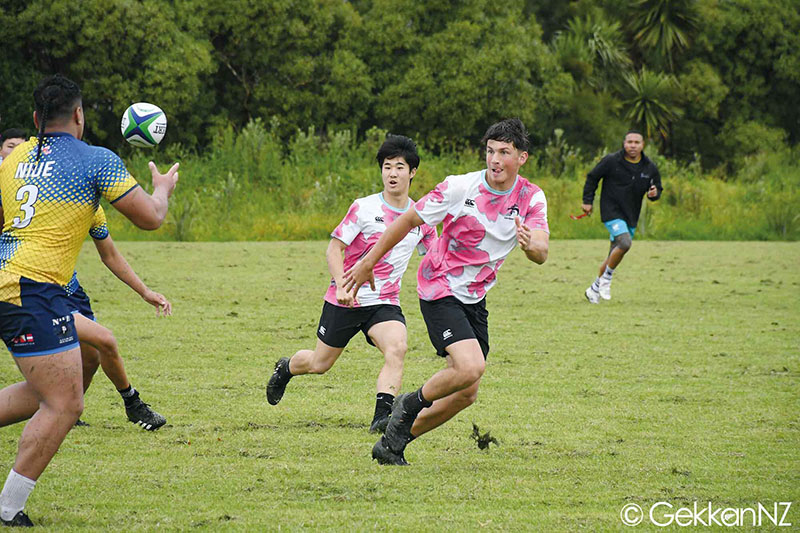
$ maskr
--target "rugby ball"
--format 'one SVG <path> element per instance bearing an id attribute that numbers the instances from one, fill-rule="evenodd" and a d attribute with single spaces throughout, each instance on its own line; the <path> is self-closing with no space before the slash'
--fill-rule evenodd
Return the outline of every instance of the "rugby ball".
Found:
<path id="1" fill-rule="evenodd" d="M 152 147 L 158 144 L 164 137 L 167 127 L 167 118 L 163 111 L 157 106 L 147 103 L 135 103 L 128 107 L 122 117 L 121 124 L 121 132 L 126 141 L 137 147 Z"/>

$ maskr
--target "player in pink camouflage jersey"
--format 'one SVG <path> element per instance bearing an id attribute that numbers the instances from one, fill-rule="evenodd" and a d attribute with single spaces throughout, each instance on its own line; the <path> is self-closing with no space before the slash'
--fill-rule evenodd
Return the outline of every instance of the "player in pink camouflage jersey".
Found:
<path id="1" fill-rule="evenodd" d="M 383 255 L 375 267 L 373 286 L 361 286 L 356 296 L 343 289 L 344 270 L 352 267 L 379 239 L 385 230 L 397 217 L 413 208 L 413 202 L 408 196 L 409 187 L 419 165 L 419 158 L 414 143 L 407 137 L 390 135 L 378 151 L 377 161 L 381 170 L 384 187 L 383 192 L 355 200 L 345 217 L 333 232 L 327 252 L 327 259 L 332 278 L 327 292 L 317 332 L 318 340 L 315 350 L 300 350 L 291 358 L 280 358 L 267 386 L 267 399 L 272 406 L 280 402 L 290 377 L 305 374 L 322 374 L 331 368 L 352 337 L 362 330 L 368 343 L 378 348 L 384 355 L 385 363 L 378 377 L 375 413 L 369 429 L 373 432 L 383 432 L 387 424 L 393 401 L 401 386 L 404 357 L 407 349 L 405 319 L 399 305 L 400 280 L 416 247 L 422 255 L 431 247 L 436 237 L 435 227 L 424 225 L 415 228 Z"/>
<path id="2" fill-rule="evenodd" d="M 509 119 L 490 126 L 484 137 L 487 169 L 462 175 L 449 176 L 405 214 L 397 218 L 367 255 L 346 274 L 346 290 L 373 280 L 373 270 L 379 257 L 414 228 L 424 223 L 430 225 L 443 224 L 442 234 L 420 264 L 418 275 L 418 291 L 421 309 L 431 340 L 439 355 L 446 357 L 448 367 L 433 375 L 418 391 L 397 396 L 384 436 L 373 447 L 373 458 L 382 464 L 405 465 L 404 450 L 408 442 L 442 424 L 475 401 L 489 350 L 488 315 L 485 304 L 485 294 L 495 284 L 497 272 L 510 252 L 518 245 L 530 260 L 538 264 L 546 262 L 549 245 L 546 199 L 541 189 L 517 174 L 527 160 L 528 136 L 520 119 Z"/>

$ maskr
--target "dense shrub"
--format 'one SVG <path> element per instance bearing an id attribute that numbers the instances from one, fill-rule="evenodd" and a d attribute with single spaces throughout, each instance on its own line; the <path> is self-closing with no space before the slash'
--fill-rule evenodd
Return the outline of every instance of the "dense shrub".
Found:
<path id="1" fill-rule="evenodd" d="M 118 239 L 207 240 L 285 240 L 326 239 L 355 198 L 381 191 L 382 185 L 375 154 L 386 132 L 372 129 L 363 142 L 355 142 L 347 130 L 322 136 L 311 130 L 297 132 L 289 144 L 282 145 L 272 127 L 256 119 L 238 133 L 226 128 L 220 132 L 209 151 L 181 159 L 180 179 L 165 227 L 154 233 L 139 232 L 111 208 L 109 215 L 111 230 Z M 650 154 L 661 170 L 665 190 L 660 202 L 647 202 L 636 238 L 663 239 L 793 240 L 800 238 L 800 219 L 795 211 L 800 199 L 800 161 L 795 150 L 746 157 L 738 174 L 729 180 L 704 172 L 698 160 L 686 166 L 656 153 Z M 531 157 L 521 173 L 543 188 L 547 196 L 552 239 L 607 237 L 598 215 L 573 222 L 568 214 L 579 212 L 585 175 L 596 160 L 582 159 L 573 151 L 563 147 L 546 158 Z M 411 188 L 412 197 L 419 198 L 448 175 L 480 169 L 485 165 L 481 151 L 466 149 L 433 154 L 420 145 L 422 162 Z M 141 152 L 129 160 L 131 170 L 146 187 L 149 177 L 146 154 Z M 154 158 L 164 167 L 171 161 L 165 149 Z M 567 164 L 554 164 L 551 158 L 564 157 Z"/>

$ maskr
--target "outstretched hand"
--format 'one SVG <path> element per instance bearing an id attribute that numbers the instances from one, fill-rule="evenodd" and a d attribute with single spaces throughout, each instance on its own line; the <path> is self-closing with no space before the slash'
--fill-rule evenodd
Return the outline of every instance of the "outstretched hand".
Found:
<path id="1" fill-rule="evenodd" d="M 369 282 L 371 288 L 374 292 L 375 288 L 374 274 L 372 269 L 373 267 L 369 265 L 362 260 L 358 261 L 355 265 L 345 272 L 344 277 L 345 283 L 343 288 L 354 295 L 356 294 L 359 288 L 367 282 Z"/>
<path id="2" fill-rule="evenodd" d="M 179 163 L 175 163 L 164 175 L 160 173 L 154 162 L 150 161 L 149 164 L 149 168 L 152 176 L 152 180 L 154 189 L 162 188 L 166 189 L 167 198 L 170 197 L 175 187 L 179 177 L 178 173 Z"/>
<path id="3" fill-rule="evenodd" d="M 141 297 L 147 302 L 156 308 L 156 316 L 166 316 L 170 316 L 172 313 L 172 305 L 162 294 L 149 290 Z"/>
<path id="4" fill-rule="evenodd" d="M 522 222 L 520 217 L 516 215 L 515 219 L 517 238 L 517 240 L 522 250 L 528 250 L 530 246 L 530 243 L 532 235 L 531 228 L 524 224 Z"/>
<path id="5" fill-rule="evenodd" d="M 546 261 L 548 253 L 549 234 L 545 231 L 540 229 L 532 229 L 522 222 L 521 218 L 518 215 L 515 219 L 517 238 L 520 247 L 526 255 L 528 259 L 538 264 L 542 264 Z"/>

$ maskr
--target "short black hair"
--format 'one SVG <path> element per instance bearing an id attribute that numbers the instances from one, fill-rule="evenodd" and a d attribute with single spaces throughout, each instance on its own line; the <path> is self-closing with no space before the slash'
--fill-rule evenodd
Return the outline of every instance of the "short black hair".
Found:
<path id="1" fill-rule="evenodd" d="M 639 129 L 631 128 L 633 129 L 629 129 L 625 134 L 623 138 L 624 139 L 630 134 L 637 134 L 641 136 L 644 140 L 644 136 L 641 131 L 637 130 Z"/>
<path id="2" fill-rule="evenodd" d="M 379 149 L 376 157 L 379 167 L 382 167 L 385 160 L 398 157 L 403 157 L 408 164 L 411 170 L 419 168 L 420 160 L 415 143 L 408 137 L 401 135 L 387 134 L 386 139 Z"/>
<path id="3" fill-rule="evenodd" d="M 27 139 L 27 135 L 25 130 L 17 128 L 9 128 L 0 133 L 0 143 L 3 143 L 5 140 L 15 138 Z"/>
<path id="4" fill-rule="evenodd" d="M 527 152 L 529 148 L 529 142 L 528 133 L 522 121 L 518 118 L 509 118 L 501 121 L 490 126 L 481 140 L 481 144 L 485 146 L 488 141 L 492 140 L 512 143 L 516 149 Z"/>
<path id="5" fill-rule="evenodd" d="M 79 85 L 58 73 L 44 78 L 33 92 L 35 107 L 39 122 L 37 162 L 40 156 L 42 141 L 46 125 L 48 121 L 68 118 L 77 106 L 81 105 L 82 97 Z"/>

